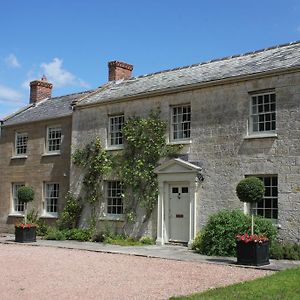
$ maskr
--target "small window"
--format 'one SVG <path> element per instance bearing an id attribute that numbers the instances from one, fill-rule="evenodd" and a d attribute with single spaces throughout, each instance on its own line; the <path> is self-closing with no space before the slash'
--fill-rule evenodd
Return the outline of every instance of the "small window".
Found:
<path id="1" fill-rule="evenodd" d="M 172 189 L 172 193 L 178 193 L 179 191 L 178 187 L 173 187 Z"/>
<path id="2" fill-rule="evenodd" d="M 123 143 L 123 137 L 122 130 L 124 123 L 124 115 L 120 115 L 118 116 L 113 116 L 109 118 L 109 140 L 110 146 L 122 145 Z"/>
<path id="3" fill-rule="evenodd" d="M 182 187 L 182 193 L 188 193 L 188 187 Z"/>
<path id="4" fill-rule="evenodd" d="M 28 135 L 26 132 L 18 132 L 16 133 L 15 144 L 15 155 L 19 156 L 21 155 L 25 155 L 27 153 L 27 149 Z"/>
<path id="5" fill-rule="evenodd" d="M 107 214 L 115 215 L 119 215 L 123 214 L 123 200 L 122 196 L 123 192 L 123 188 L 121 182 L 119 181 L 108 181 L 107 184 Z"/>
<path id="6" fill-rule="evenodd" d="M 251 129 L 252 133 L 269 132 L 275 132 L 276 128 L 276 97 L 275 93 L 266 93 L 262 94 L 256 95 L 251 96 L 251 121 L 250 119 Z"/>
<path id="7" fill-rule="evenodd" d="M 183 106 L 178 106 L 172 107 L 171 127 L 172 131 L 172 140 L 180 140 L 189 139 L 190 137 L 191 117 L 191 106 L 189 105 L 181 105 Z"/>
<path id="8" fill-rule="evenodd" d="M 276 176 L 261 176 L 257 178 L 259 178 L 264 182 L 265 188 L 265 193 L 264 197 L 262 201 L 254 204 L 252 207 L 254 213 L 263 217 L 271 219 L 278 219 L 278 177 Z"/>
<path id="9" fill-rule="evenodd" d="M 59 184 L 57 183 L 45 183 L 45 211 L 50 214 L 57 215 L 58 209 L 59 191 Z"/>
<path id="10" fill-rule="evenodd" d="M 61 142 L 62 136 L 61 128 L 59 127 L 50 127 L 48 128 L 47 137 L 47 150 L 48 152 L 52 152 L 59 153 L 60 151 Z"/>
<path id="11" fill-rule="evenodd" d="M 19 201 L 17 196 L 18 190 L 18 189 L 26 184 L 22 183 L 13 183 L 12 186 L 12 190 L 13 204 L 13 208 L 14 212 L 19 213 L 23 213 L 24 211 L 25 205 L 24 207 L 24 202 Z"/>

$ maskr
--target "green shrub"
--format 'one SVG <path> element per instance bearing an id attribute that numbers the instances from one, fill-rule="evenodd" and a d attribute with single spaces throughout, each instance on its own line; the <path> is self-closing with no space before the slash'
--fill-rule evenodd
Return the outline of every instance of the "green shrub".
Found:
<path id="1" fill-rule="evenodd" d="M 32 224 L 36 224 L 37 225 L 36 234 L 40 236 L 44 236 L 46 233 L 49 226 L 45 223 L 46 222 L 38 217 L 38 212 L 34 209 L 33 209 L 28 213 L 27 217 L 27 221 Z"/>
<path id="2" fill-rule="evenodd" d="M 82 209 L 82 206 L 79 200 L 77 200 L 71 192 L 68 192 L 66 196 L 66 204 L 63 211 L 62 212 L 57 223 L 58 224 L 58 228 L 62 230 L 65 229 L 70 229 L 75 228 L 78 224 L 78 223 Z"/>
<path id="3" fill-rule="evenodd" d="M 89 229 L 78 228 L 74 228 L 69 230 L 64 230 L 64 233 L 67 240 L 88 241 L 90 241 L 93 235 L 93 231 Z"/>
<path id="4" fill-rule="evenodd" d="M 141 237 L 139 241 L 141 244 L 146 245 L 152 245 L 154 244 L 154 240 L 150 237 L 146 236 L 142 237 Z"/>
<path id="5" fill-rule="evenodd" d="M 270 247 L 270 257 L 276 259 L 281 259 L 296 260 L 300 260 L 300 244 L 285 243 L 281 243 L 277 241 L 276 241 L 272 243 Z"/>
<path id="6" fill-rule="evenodd" d="M 59 229 L 51 227 L 49 227 L 44 237 L 44 239 L 49 240 L 64 240 L 66 239 L 65 232 L 59 230 Z"/>
<path id="7" fill-rule="evenodd" d="M 250 203 L 254 203 L 259 202 L 263 199 L 265 191 L 265 187 L 263 181 L 256 177 L 247 177 L 239 182 L 236 188 L 236 192 L 239 199 L 243 202 Z"/>
<path id="8" fill-rule="evenodd" d="M 243 233 L 251 234 L 251 217 L 238 210 L 230 211 L 224 210 L 210 216 L 207 224 L 196 237 L 192 246 L 193 249 L 200 253 L 205 255 L 226 256 L 236 256 L 236 235 Z M 264 219 L 256 216 L 255 221 L 254 233 L 266 236 L 271 240 L 275 239 L 277 235 L 277 231 L 270 220 Z"/>

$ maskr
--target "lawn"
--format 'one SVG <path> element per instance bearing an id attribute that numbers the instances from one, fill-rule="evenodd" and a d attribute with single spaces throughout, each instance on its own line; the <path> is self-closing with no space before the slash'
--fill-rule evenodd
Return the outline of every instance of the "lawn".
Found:
<path id="1" fill-rule="evenodd" d="M 185 299 L 189 300 L 208 299 L 212 300 L 215 299 L 256 299 L 276 299 L 288 299 L 290 300 L 295 299 L 300 299 L 300 268 L 296 268 L 276 273 L 270 276 L 246 282 L 228 286 L 226 287 L 213 289 L 205 292 L 185 297 L 174 297 L 169 299 Z M 248 272 L 246 268 L 244 272 Z"/>

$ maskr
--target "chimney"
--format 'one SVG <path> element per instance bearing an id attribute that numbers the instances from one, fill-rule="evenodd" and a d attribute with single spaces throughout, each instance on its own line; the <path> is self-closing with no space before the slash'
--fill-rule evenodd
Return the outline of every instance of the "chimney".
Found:
<path id="1" fill-rule="evenodd" d="M 108 63 L 109 71 L 109 81 L 114 81 L 124 79 L 130 79 L 132 76 L 133 65 L 128 64 L 123 62 L 117 61 L 111 61 Z"/>
<path id="2" fill-rule="evenodd" d="M 52 89 L 53 85 L 47 81 L 47 79 L 44 74 L 41 80 L 30 81 L 30 103 L 36 103 L 42 100 L 47 98 L 51 98 Z"/>

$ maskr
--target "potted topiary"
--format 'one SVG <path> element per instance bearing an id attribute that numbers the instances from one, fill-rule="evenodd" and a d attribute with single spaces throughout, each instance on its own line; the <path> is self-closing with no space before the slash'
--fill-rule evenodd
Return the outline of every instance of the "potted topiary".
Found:
<path id="1" fill-rule="evenodd" d="M 33 201 L 34 197 L 34 192 L 32 187 L 28 186 L 23 186 L 18 189 L 17 196 L 19 201 L 23 203 L 24 203 L 24 223 L 18 224 L 15 227 L 15 241 L 24 243 L 25 242 L 35 242 L 36 240 L 36 225 L 34 224 L 27 223 L 27 203 Z"/>
<path id="2" fill-rule="evenodd" d="M 237 255 L 237 263 L 247 265 L 256 265 L 256 266 L 269 264 L 269 241 L 267 237 L 254 234 L 254 220 L 253 211 L 251 208 L 251 216 L 252 220 L 251 229 L 251 236 L 247 233 L 237 235 L 237 249 L 236 247 Z M 242 202 L 251 204 L 259 202 L 263 199 L 265 191 L 265 187 L 263 181 L 256 177 L 247 177 L 239 182 L 236 188 L 236 192 L 238 197 Z"/>

